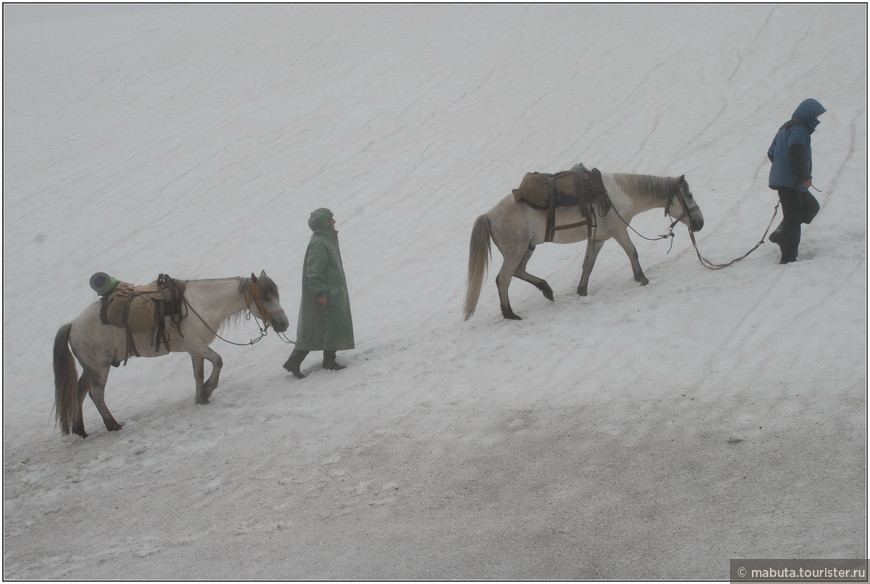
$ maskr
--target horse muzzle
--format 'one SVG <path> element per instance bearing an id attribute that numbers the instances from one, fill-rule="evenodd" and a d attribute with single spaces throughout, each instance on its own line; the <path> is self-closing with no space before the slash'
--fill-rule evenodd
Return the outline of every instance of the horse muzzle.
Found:
<path id="1" fill-rule="evenodd" d="M 270 323 L 276 332 L 281 333 L 286 331 L 289 327 L 289 320 L 283 312 L 279 315 L 272 315 L 272 318 L 270 319 Z"/>

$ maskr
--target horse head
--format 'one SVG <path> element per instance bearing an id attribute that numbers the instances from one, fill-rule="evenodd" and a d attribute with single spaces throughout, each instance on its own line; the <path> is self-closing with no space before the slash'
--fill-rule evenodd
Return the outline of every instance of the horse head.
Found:
<path id="1" fill-rule="evenodd" d="M 665 215 L 674 216 L 672 209 L 675 200 L 679 202 L 682 212 L 676 219 L 674 223 L 678 221 L 684 223 L 690 231 L 694 232 L 702 229 L 704 225 L 704 219 L 701 211 L 695 200 L 684 175 L 682 175 L 677 180 L 674 191 L 665 209 Z"/>
<path id="2" fill-rule="evenodd" d="M 263 270 L 259 277 L 251 273 L 251 286 L 252 296 L 251 309 L 255 316 L 272 326 L 276 332 L 285 332 L 289 327 L 289 321 L 279 301 L 279 292 L 276 284 Z"/>

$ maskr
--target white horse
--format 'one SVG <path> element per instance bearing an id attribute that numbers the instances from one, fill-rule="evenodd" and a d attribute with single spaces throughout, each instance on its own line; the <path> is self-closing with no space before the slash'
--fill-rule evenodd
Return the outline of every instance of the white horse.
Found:
<path id="1" fill-rule="evenodd" d="M 280 304 L 277 285 L 263 271 L 259 276 L 183 281 L 182 312 L 172 325 L 170 316 L 165 317 L 166 344 L 156 348 L 153 335 L 147 333 L 133 334 L 133 340 L 139 357 L 158 357 L 173 352 L 187 352 L 191 357 L 196 385 L 195 402 L 205 405 L 217 385 L 222 365 L 221 356 L 209 347 L 223 323 L 233 316 L 239 317 L 246 309 L 279 332 L 287 331 L 289 322 Z M 123 426 L 113 418 L 105 403 L 104 392 L 110 368 L 126 360 L 129 354 L 126 329 L 103 323 L 100 315 L 101 305 L 99 301 L 86 308 L 75 320 L 59 328 L 54 345 L 55 401 L 56 415 L 64 435 L 73 433 L 86 438 L 82 412 L 83 400 L 89 394 L 101 415 L 108 431 L 118 431 Z M 211 362 L 212 370 L 208 379 L 204 380 L 204 360 Z M 84 370 L 76 383 L 77 372 L 73 353 Z"/>
<path id="2" fill-rule="evenodd" d="M 588 231 L 580 206 L 560 207 L 556 209 L 556 230 L 553 242 L 565 244 L 586 240 L 591 230 L 593 240 L 587 246 L 577 293 L 582 296 L 587 295 L 588 280 L 598 254 L 605 240 L 613 238 L 619 243 L 629 258 L 635 280 L 643 285 L 648 283 L 639 263 L 637 251 L 628 234 L 629 223 L 635 215 L 656 208 L 664 208 L 665 215 L 677 217 L 670 227 L 681 221 L 692 231 L 700 231 L 704 224 L 703 216 L 684 177 L 673 178 L 634 174 L 603 174 L 602 178 L 612 207 L 606 214 L 597 213 L 594 219 L 595 227 Z M 477 218 L 471 234 L 467 287 L 464 315 L 466 320 L 474 313 L 491 256 L 490 240 L 494 241 L 505 259 L 496 279 L 503 317 L 510 319 L 521 319 L 512 311 L 507 290 L 513 276 L 537 286 L 548 300 L 553 300 L 553 293 L 546 281 L 527 272 L 525 268 L 537 245 L 545 242 L 545 234 L 547 211 L 516 200 L 515 195 L 508 195 L 487 213 Z"/>

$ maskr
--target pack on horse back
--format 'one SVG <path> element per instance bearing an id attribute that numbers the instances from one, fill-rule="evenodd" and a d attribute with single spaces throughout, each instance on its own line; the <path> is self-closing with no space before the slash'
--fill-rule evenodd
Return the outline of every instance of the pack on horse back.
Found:
<path id="1" fill-rule="evenodd" d="M 136 285 L 116 280 L 107 274 L 100 272 L 91 276 L 90 285 L 101 297 L 100 318 L 103 324 L 119 327 L 126 331 L 127 345 L 125 361 L 131 356 L 140 356 L 134 342 L 134 335 L 146 335 L 153 340 L 155 350 L 159 351 L 162 344 L 169 352 L 169 333 L 166 329 L 166 320 L 168 316 L 170 325 L 177 330 L 183 317 L 184 291 L 184 283 L 161 273 L 157 280 L 145 285 Z"/>
<path id="2" fill-rule="evenodd" d="M 588 171 L 583 164 L 577 164 L 570 170 L 558 172 L 553 174 L 548 173 L 530 172 L 524 176 L 519 188 L 513 190 L 514 197 L 519 202 L 524 202 L 538 208 L 547 210 L 547 219 L 545 241 L 552 242 L 556 231 L 586 225 L 589 232 L 595 227 L 595 215 L 593 207 L 598 202 L 600 215 L 606 214 L 610 205 L 600 171 L 596 167 Z M 578 206 L 584 217 L 583 221 L 561 226 L 555 226 L 555 209 L 562 206 Z"/>

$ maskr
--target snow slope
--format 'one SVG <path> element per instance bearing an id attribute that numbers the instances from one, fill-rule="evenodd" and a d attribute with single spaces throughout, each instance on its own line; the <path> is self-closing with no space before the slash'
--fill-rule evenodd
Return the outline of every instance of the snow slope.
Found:
<path id="1" fill-rule="evenodd" d="M 5 4 L 4 9 L 3 577 L 11 579 L 727 579 L 730 558 L 867 556 L 866 143 L 867 5 L 238 5 L 50 6 Z M 311 375 L 299 382 L 280 368 L 291 348 L 272 335 L 252 348 L 216 343 L 225 371 L 209 406 L 196 406 L 188 357 L 134 360 L 110 374 L 106 400 L 124 430 L 109 434 L 89 399 L 84 406 L 88 438 L 62 437 L 54 425 L 51 350 L 55 332 L 96 298 L 86 283 L 96 270 L 142 284 L 165 272 L 180 279 L 238 276 L 265 269 L 281 287 L 283 304 L 294 327 L 308 213 L 324 205 L 336 212 L 355 317 L 358 349 L 339 354 L 347 370 L 324 372 L 313 354 L 302 367 Z M 493 277 L 501 259 L 497 251 L 475 316 L 461 320 L 470 225 L 532 170 L 558 171 L 581 161 L 604 171 L 686 176 L 707 220 L 698 247 L 715 262 L 732 259 L 757 243 L 773 212 L 776 194 L 768 189 L 766 151 L 774 133 L 804 97 L 816 97 L 829 109 L 813 139 L 820 214 L 805 230 L 798 263 L 781 266 L 771 243 L 725 271 L 701 268 L 682 225 L 673 245 L 634 238 L 650 286 L 637 287 L 622 249 L 607 243 L 592 274 L 588 298 L 575 295 L 584 245 L 541 246 L 529 266 L 556 290 L 554 304 L 520 281 L 510 288 L 520 323 L 501 319 Z M 664 233 L 667 221 L 652 211 L 632 224 L 645 235 Z M 247 322 L 226 332 L 236 341 L 254 337 L 255 326 Z"/>

